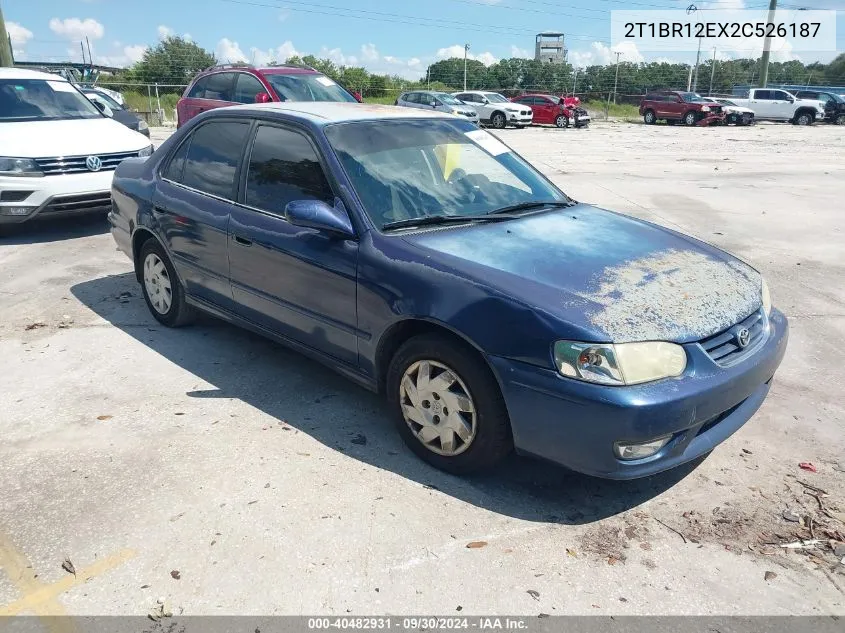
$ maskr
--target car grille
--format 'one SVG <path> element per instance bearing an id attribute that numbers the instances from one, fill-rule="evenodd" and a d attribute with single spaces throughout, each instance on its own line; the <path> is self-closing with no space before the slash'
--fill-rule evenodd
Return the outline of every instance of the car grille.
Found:
<path id="1" fill-rule="evenodd" d="M 86 161 L 89 155 L 81 156 L 38 158 L 34 160 L 45 175 L 50 175 L 91 172 L 86 165 Z M 126 152 L 106 154 L 93 154 L 101 160 L 102 165 L 100 171 L 110 171 L 115 169 L 125 159 L 138 156 L 138 151 L 134 152 Z"/>
<path id="2" fill-rule="evenodd" d="M 521 115 L 526 116 L 531 115 L 533 111 L 529 110 L 522 110 L 520 113 Z"/>
<path id="3" fill-rule="evenodd" d="M 62 196 L 57 196 L 51 199 L 47 205 L 40 213 L 40 215 L 85 213 L 96 212 L 100 211 L 105 212 L 109 210 L 111 206 L 110 192 L 106 191 L 94 193 Z"/>
<path id="4" fill-rule="evenodd" d="M 721 114 L 723 109 L 721 106 L 710 106 L 710 112 L 712 113 Z"/>
<path id="5" fill-rule="evenodd" d="M 765 340 L 767 333 L 767 323 L 762 308 L 739 323 L 720 333 L 698 342 L 711 359 L 723 367 L 730 366 L 742 360 L 754 352 Z M 744 348 L 740 346 L 737 340 L 738 333 L 745 328 L 749 331 L 749 342 Z"/>

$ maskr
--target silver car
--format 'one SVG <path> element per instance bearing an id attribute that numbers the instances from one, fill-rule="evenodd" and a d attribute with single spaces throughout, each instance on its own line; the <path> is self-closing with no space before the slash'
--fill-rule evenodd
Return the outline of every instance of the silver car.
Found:
<path id="1" fill-rule="evenodd" d="M 395 105 L 399 106 L 438 111 L 458 115 L 468 119 L 475 124 L 479 124 L 479 115 L 475 110 L 453 96 L 447 93 L 435 91 L 414 91 L 401 94 L 396 101 Z"/>

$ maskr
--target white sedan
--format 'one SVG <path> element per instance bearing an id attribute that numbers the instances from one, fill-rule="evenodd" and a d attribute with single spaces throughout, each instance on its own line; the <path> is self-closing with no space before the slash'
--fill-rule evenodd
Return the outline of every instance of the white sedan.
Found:
<path id="1" fill-rule="evenodd" d="M 530 107 L 519 104 L 515 104 L 499 93 L 482 91 L 465 91 L 452 94 L 458 99 L 471 106 L 478 113 L 481 123 L 497 129 L 502 129 L 509 125 L 521 128 L 531 125 L 533 118 L 533 112 Z"/>
<path id="2" fill-rule="evenodd" d="M 714 100 L 723 105 L 723 109 L 726 114 L 725 124 L 750 125 L 754 122 L 755 111 L 749 108 L 737 105 L 729 99 L 722 98 L 718 98 Z"/>

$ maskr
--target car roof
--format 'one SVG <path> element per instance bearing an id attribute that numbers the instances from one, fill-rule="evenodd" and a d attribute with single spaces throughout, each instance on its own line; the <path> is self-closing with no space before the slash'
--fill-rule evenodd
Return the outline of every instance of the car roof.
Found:
<path id="1" fill-rule="evenodd" d="M 18 68 L 14 68 L 0 67 L 0 79 L 37 79 L 66 82 L 66 79 L 60 75 Z"/>
<path id="2" fill-rule="evenodd" d="M 349 102 L 290 102 L 274 102 L 262 104 L 247 104 L 212 110 L 212 113 L 224 110 L 228 112 L 241 112 L 257 114 L 279 113 L 306 120 L 318 126 L 322 126 L 341 122 L 395 119 L 422 119 L 445 118 L 452 120 L 449 116 L 438 112 L 386 105 L 353 103 Z"/>

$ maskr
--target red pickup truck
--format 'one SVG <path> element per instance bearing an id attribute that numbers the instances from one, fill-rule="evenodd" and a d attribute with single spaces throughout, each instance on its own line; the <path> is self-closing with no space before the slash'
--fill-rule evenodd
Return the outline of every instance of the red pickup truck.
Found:
<path id="1" fill-rule="evenodd" d="M 723 107 L 720 103 L 692 92 L 670 91 L 657 91 L 646 95 L 640 105 L 640 112 L 646 124 L 653 124 L 660 120 L 664 120 L 671 124 L 679 121 L 688 126 L 698 125 L 703 126 L 722 123 L 725 118 Z"/>

